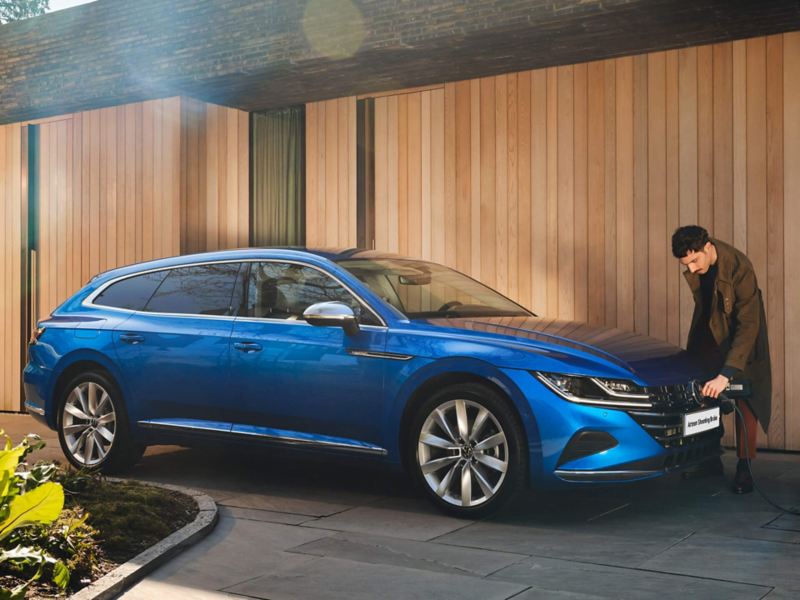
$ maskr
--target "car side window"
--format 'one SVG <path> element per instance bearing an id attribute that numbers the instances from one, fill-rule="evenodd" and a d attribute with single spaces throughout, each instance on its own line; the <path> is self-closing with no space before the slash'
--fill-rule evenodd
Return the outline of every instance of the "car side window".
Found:
<path id="1" fill-rule="evenodd" d="M 93 304 L 98 305 L 137 311 L 143 310 L 148 301 L 167 275 L 167 271 L 157 271 L 136 276 L 129 277 L 109 286 L 93 300 Z"/>
<path id="2" fill-rule="evenodd" d="M 233 296 L 238 273 L 241 267 L 241 263 L 216 263 L 171 269 L 146 306 L 145 311 L 150 312 L 205 315 L 232 315 L 236 313 Z"/>
<path id="3" fill-rule="evenodd" d="M 306 308 L 316 303 L 330 301 L 342 302 L 351 308 L 362 325 L 380 325 L 375 316 L 368 310 L 345 288 L 333 278 L 315 268 L 291 263 L 264 262 L 252 264 L 248 286 L 246 315 L 250 317 L 295 320 L 301 319 Z"/>

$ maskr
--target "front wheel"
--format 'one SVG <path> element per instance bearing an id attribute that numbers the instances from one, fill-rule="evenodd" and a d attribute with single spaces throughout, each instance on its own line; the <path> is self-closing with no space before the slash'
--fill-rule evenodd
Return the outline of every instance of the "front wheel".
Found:
<path id="1" fill-rule="evenodd" d="M 477 384 L 459 384 L 447 388 L 435 394 L 422 404 L 412 424 L 408 446 L 413 475 L 431 500 L 444 512 L 461 518 L 478 518 L 495 511 L 511 497 L 524 483 L 527 458 L 523 432 L 517 416 L 507 402 L 491 389 Z"/>
<path id="2" fill-rule="evenodd" d="M 145 448 L 133 443 L 128 426 L 127 417 L 120 393 L 112 380 L 104 372 L 92 371 L 78 375 L 65 386 L 59 403 L 58 422 L 58 431 L 61 448 L 70 463 L 79 469 L 115 472 L 123 470 L 137 463 Z"/>

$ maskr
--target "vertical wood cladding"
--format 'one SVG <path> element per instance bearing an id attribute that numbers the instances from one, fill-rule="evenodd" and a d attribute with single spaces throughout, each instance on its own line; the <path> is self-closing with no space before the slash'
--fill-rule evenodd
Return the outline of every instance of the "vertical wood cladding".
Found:
<path id="1" fill-rule="evenodd" d="M 247 112 L 175 97 L 60 116 L 39 122 L 40 142 L 38 289 L 33 290 L 36 304 L 33 318 L 43 318 L 96 274 L 123 265 L 186 253 L 247 246 L 249 223 L 249 136 Z M 21 125 L 0 125 L 0 276 L 4 282 L 0 294 L 0 410 L 20 410 L 21 255 Z"/>
<path id="2" fill-rule="evenodd" d="M 181 178 L 180 211 L 180 253 L 190 253 L 244 247 L 249 244 L 249 118 L 247 112 L 185 98 L 181 98 L 181 148 L 179 173 Z"/>
<path id="3" fill-rule="evenodd" d="M 356 141 L 356 97 L 338 99 L 307 104 L 306 112 L 306 242 L 309 247 L 352 247 L 356 245 L 357 236 L 356 227 L 357 180 L 356 167 L 357 160 Z"/>
<path id="4" fill-rule="evenodd" d="M 0 282 L 0 375 L 0 410 L 17 410 L 20 405 L 20 385 L 19 374 L 22 368 L 20 354 L 21 336 L 21 264 L 22 242 L 21 221 L 22 201 L 21 126 L 15 124 L 0 126 Z"/>
<path id="5" fill-rule="evenodd" d="M 800 450 L 800 351 L 795 333 L 800 331 L 800 272 L 793 258 L 800 254 L 791 226 L 799 222 L 800 174 L 800 32 L 503 75 L 377 96 L 375 100 L 376 248 L 435 260 L 462 270 L 544 316 L 568 318 L 632 330 L 684 345 L 693 304 L 678 263 L 671 255 L 670 236 L 679 224 L 697 223 L 746 252 L 753 261 L 766 304 L 773 362 L 773 418 L 767 435 L 760 431 L 759 446 Z M 316 186 L 308 198 L 309 223 L 322 232 L 340 197 Z M 308 155 L 335 166 L 350 147 L 308 134 Z M 309 113 L 317 115 L 342 101 L 309 104 Z M 732 421 L 728 417 L 726 442 L 732 442 Z M 310 239 L 336 243 L 336 237 Z M 309 192 L 315 171 L 309 168 Z"/>
<path id="6" fill-rule="evenodd" d="M 119 266 L 179 254 L 179 221 L 180 99 L 172 98 L 84 112 L 46 121 L 40 124 L 40 168 L 38 281 L 36 317 L 43 318 L 96 274 Z"/>

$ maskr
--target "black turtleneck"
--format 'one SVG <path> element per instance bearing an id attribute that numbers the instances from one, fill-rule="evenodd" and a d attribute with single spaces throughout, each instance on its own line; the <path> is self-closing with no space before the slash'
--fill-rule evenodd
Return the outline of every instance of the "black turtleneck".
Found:
<path id="1" fill-rule="evenodd" d="M 723 357 L 720 354 L 719 348 L 716 341 L 713 336 L 709 324 L 712 308 L 712 302 L 715 289 L 715 283 L 719 267 L 715 264 L 709 267 L 708 271 L 704 274 L 699 275 L 702 303 L 702 311 L 700 320 L 698 324 L 698 329 L 697 343 L 695 351 L 703 356 L 704 360 L 709 369 L 716 370 L 720 368 Z"/>

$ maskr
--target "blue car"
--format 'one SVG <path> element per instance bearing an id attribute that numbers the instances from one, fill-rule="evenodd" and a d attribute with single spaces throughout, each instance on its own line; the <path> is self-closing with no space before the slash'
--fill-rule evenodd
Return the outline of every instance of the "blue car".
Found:
<path id="1" fill-rule="evenodd" d="M 477 517 L 495 509 L 526 484 L 538 489 L 632 481 L 655 477 L 719 453 L 719 408 L 706 406 L 692 382 L 702 373 L 684 351 L 663 342 L 625 331 L 539 317 L 486 286 L 443 265 L 372 251 L 346 250 L 244 249 L 175 257 L 121 268 L 98 275 L 39 324 L 32 337 L 24 377 L 27 410 L 57 432 L 65 455 L 74 466 L 111 472 L 132 466 L 148 445 L 236 441 L 366 457 L 406 468 L 437 507 L 461 517 Z"/>

